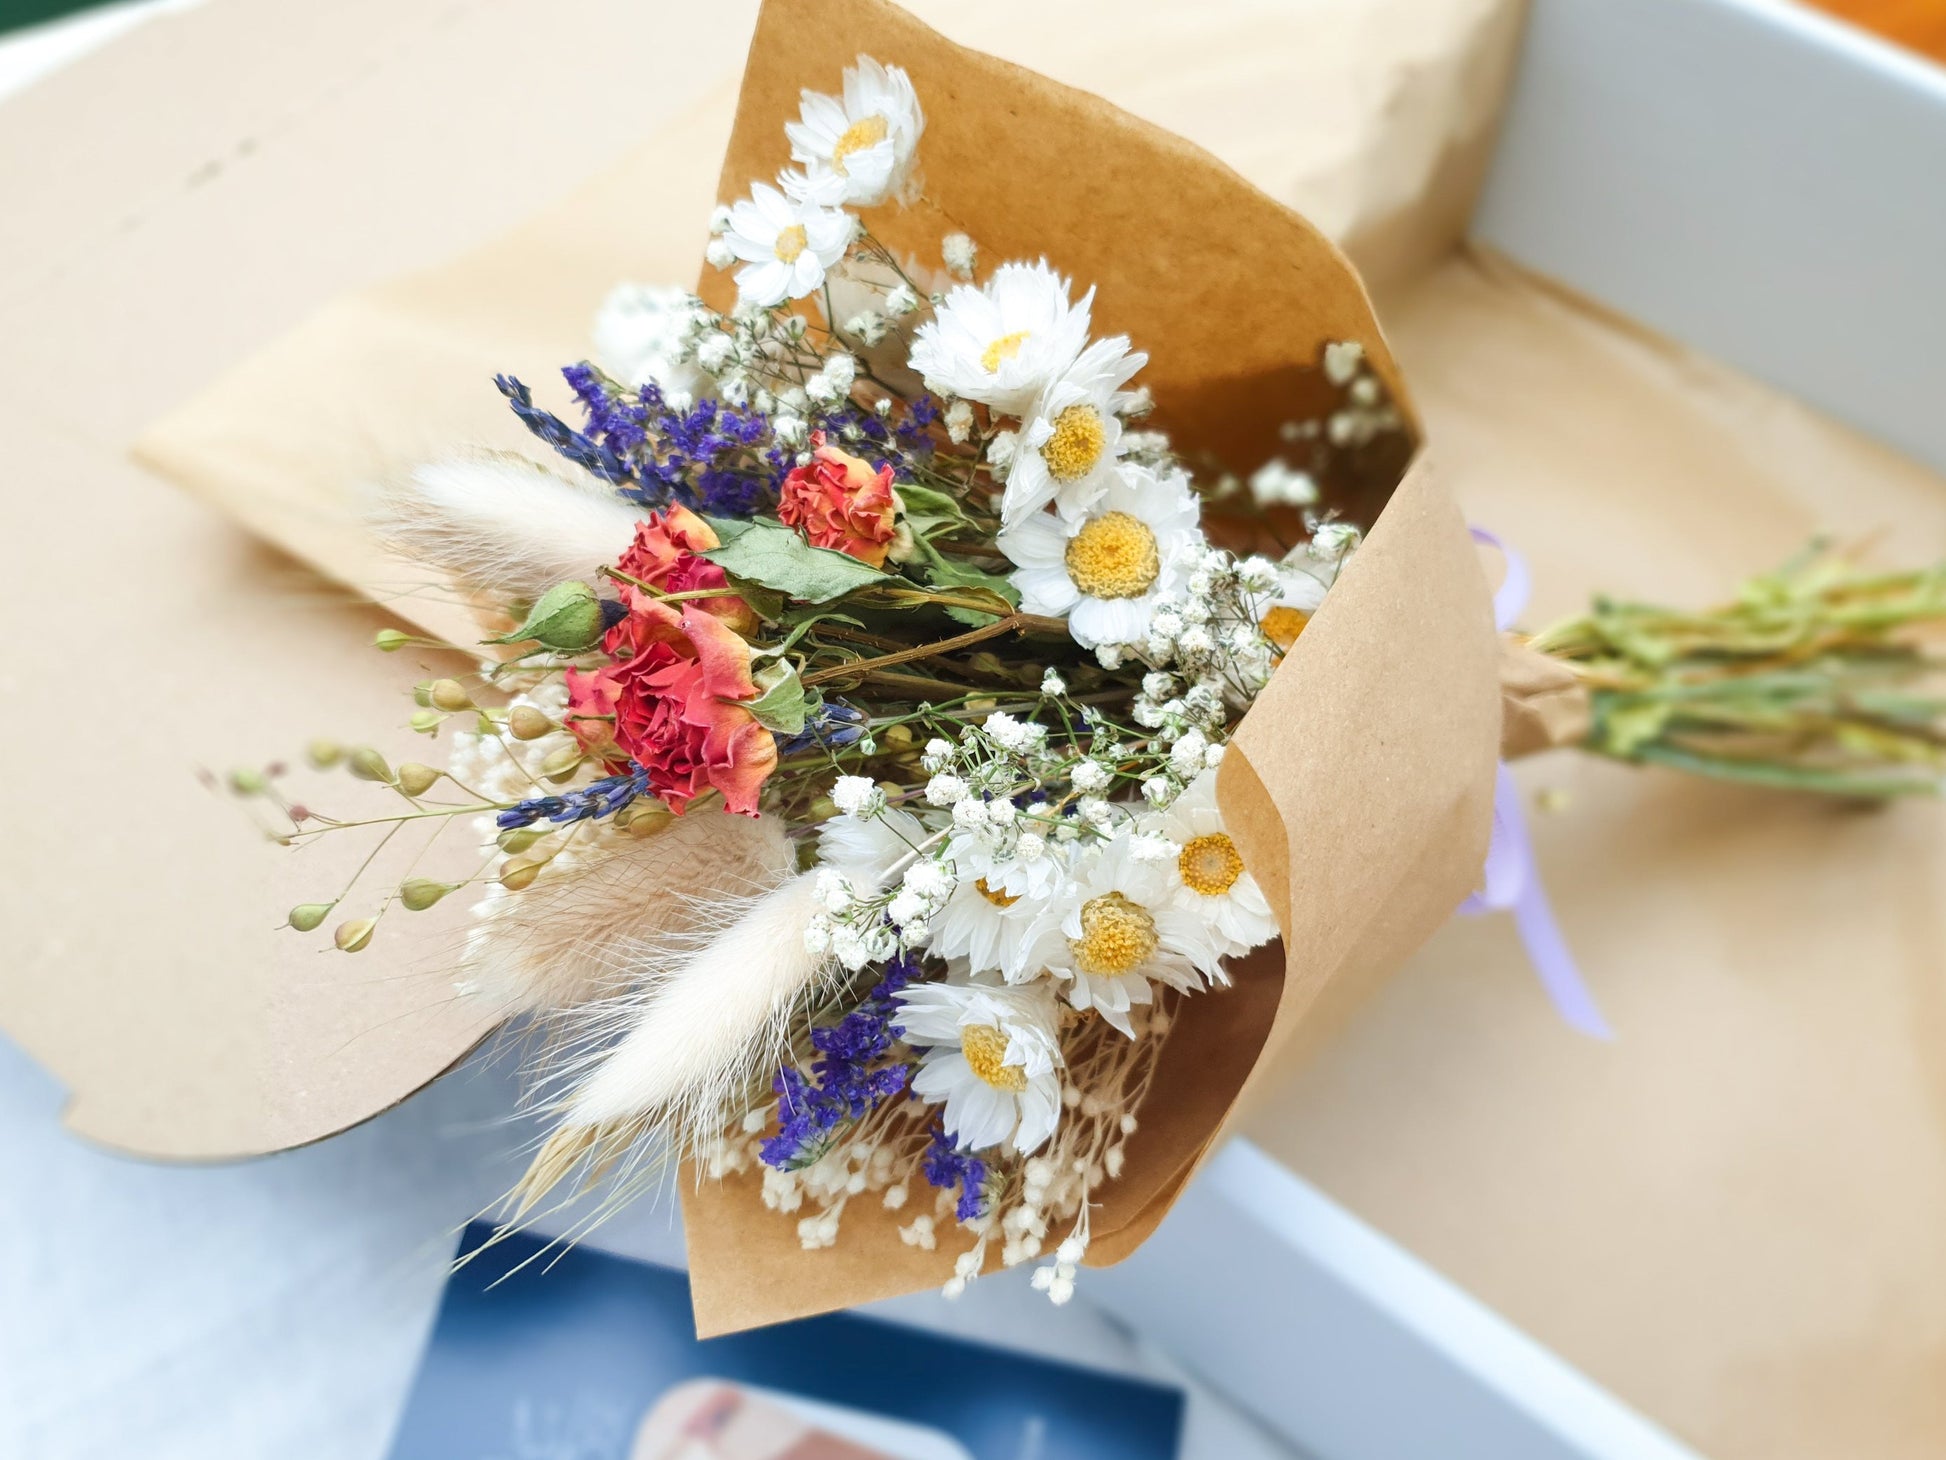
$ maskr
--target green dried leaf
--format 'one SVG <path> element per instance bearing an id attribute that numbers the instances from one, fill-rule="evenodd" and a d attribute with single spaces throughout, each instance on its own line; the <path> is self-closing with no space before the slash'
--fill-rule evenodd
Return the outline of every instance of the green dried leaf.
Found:
<path id="1" fill-rule="evenodd" d="M 817 703 L 817 695 L 803 685 L 794 666 L 789 661 L 779 660 L 757 671 L 754 678 L 760 694 L 755 700 L 738 702 L 765 728 L 786 735 L 797 735 L 803 731 L 811 708 Z"/>
<path id="2" fill-rule="evenodd" d="M 812 546 L 792 528 L 771 519 L 707 519 L 719 538 L 721 545 L 700 555 L 722 567 L 738 585 L 753 584 L 806 603 L 824 603 L 866 587 L 886 582 L 890 576 L 846 554 Z"/>

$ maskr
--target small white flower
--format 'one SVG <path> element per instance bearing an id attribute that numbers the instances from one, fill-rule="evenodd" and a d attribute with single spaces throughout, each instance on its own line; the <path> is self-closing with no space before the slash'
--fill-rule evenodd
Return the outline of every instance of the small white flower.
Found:
<path id="1" fill-rule="evenodd" d="M 829 914 L 843 914 L 854 902 L 854 892 L 846 878 L 833 868 L 823 868 L 818 871 L 814 883 L 814 894 L 820 906 Z"/>
<path id="2" fill-rule="evenodd" d="M 1171 748 L 1170 757 L 1172 768 L 1186 779 L 1196 774 L 1203 767 L 1203 755 L 1208 743 L 1201 730 L 1191 728 L 1180 737 Z"/>
<path id="3" fill-rule="evenodd" d="M 1048 697 L 1058 697 L 1067 693 L 1067 683 L 1055 668 L 1049 667 L 1044 672 L 1040 688 L 1041 695 Z"/>
<path id="4" fill-rule="evenodd" d="M 1043 837 L 1033 832 L 1023 832 L 1016 841 L 1015 855 L 1021 862 L 1031 866 L 1041 861 L 1047 854 L 1047 845 Z"/>
<path id="5" fill-rule="evenodd" d="M 902 283 L 895 287 L 885 296 L 884 305 L 886 313 L 894 317 L 903 317 L 917 311 L 920 305 L 920 298 L 909 285 Z"/>
<path id="6" fill-rule="evenodd" d="M 1309 473 L 1290 467 L 1279 457 L 1262 464 L 1248 479 L 1249 489 L 1256 502 L 1263 506 L 1289 505 L 1306 506 L 1317 503 L 1319 495 L 1317 484 Z"/>
<path id="7" fill-rule="evenodd" d="M 1018 567 L 1010 578 L 1022 595 L 1022 611 L 1067 617 L 1072 637 L 1085 647 L 1141 642 L 1153 628 L 1155 598 L 1180 586 L 1177 548 L 1200 538 L 1197 501 L 1181 473 L 1161 474 L 1130 462 L 1109 475 L 1094 508 L 1070 522 L 1041 511 L 1001 531 L 996 543 Z"/>
<path id="8" fill-rule="evenodd" d="M 970 280 L 976 265 L 977 248 L 973 240 L 965 232 L 952 232 L 942 238 L 942 259 L 948 271 L 956 277 Z"/>
<path id="9" fill-rule="evenodd" d="M 971 789 L 963 778 L 949 773 L 934 774 L 925 787 L 925 798 L 929 804 L 939 807 L 952 807 L 965 800 Z"/>
<path id="10" fill-rule="evenodd" d="M 862 56 L 844 72 L 841 98 L 804 90 L 799 121 L 785 124 L 793 159 L 803 164 L 813 178 L 829 179 L 837 200 L 860 206 L 877 206 L 902 189 L 908 179 L 924 124 L 923 112 L 906 71 Z"/>
<path id="11" fill-rule="evenodd" d="M 902 880 L 902 885 L 922 898 L 935 901 L 949 893 L 954 884 L 954 879 L 937 860 L 926 859 L 917 862 L 907 870 Z"/>
<path id="12" fill-rule="evenodd" d="M 1335 386 L 1343 387 L 1356 375 L 1364 360 L 1364 350 L 1362 345 L 1353 341 L 1337 341 L 1325 345 L 1322 357 L 1322 369 L 1327 379 Z"/>
<path id="13" fill-rule="evenodd" d="M 946 410 L 943 418 L 950 440 L 957 444 L 964 444 L 970 437 L 975 421 L 972 405 L 965 400 L 955 400 Z"/>
<path id="14" fill-rule="evenodd" d="M 1004 749 L 1018 751 L 1026 748 L 1030 738 L 1030 728 L 1006 712 L 996 711 L 987 716 L 982 726 L 985 733 Z"/>
<path id="15" fill-rule="evenodd" d="M 1077 764 L 1069 775 L 1075 789 L 1086 794 L 1106 790 L 1112 779 L 1111 771 L 1099 762 L 1092 760 L 1084 760 Z"/>
<path id="16" fill-rule="evenodd" d="M 893 922 L 900 925 L 910 938 L 911 925 L 925 918 L 929 908 L 929 900 L 909 889 L 903 888 L 886 904 L 886 915 Z"/>
<path id="17" fill-rule="evenodd" d="M 1123 661 L 1125 653 L 1124 645 L 1101 644 L 1094 647 L 1097 661 L 1102 668 L 1112 671 L 1119 669 Z"/>
<path id="18" fill-rule="evenodd" d="M 712 238 L 705 248 L 705 258 L 707 263 L 716 269 L 726 269 L 736 262 L 738 256 L 733 247 L 724 238 Z"/>
<path id="19" fill-rule="evenodd" d="M 939 737 L 932 737 L 928 742 L 922 754 L 922 766 L 931 773 L 941 771 L 954 757 L 956 748 L 951 742 Z"/>
<path id="20" fill-rule="evenodd" d="M 1009 430 L 997 432 L 990 440 L 987 449 L 987 461 L 994 471 L 1004 473 L 1013 459 L 1019 438 L 1016 432 Z"/>
<path id="21" fill-rule="evenodd" d="M 982 1150 L 1005 1145 L 1029 1155 L 1047 1142 L 1059 1121 L 1060 1093 L 1057 1013 L 1052 988 L 1044 982 L 1019 988 L 931 982 L 908 986 L 896 995 L 899 1008 L 892 1021 L 908 1044 L 926 1046 L 912 1092 L 930 1103 L 943 1104 L 942 1123 L 961 1149 Z"/>
<path id="22" fill-rule="evenodd" d="M 734 342 L 728 334 L 717 332 L 706 336 L 696 347 L 696 358 L 699 365 L 707 372 L 713 375 L 721 372 L 730 361 L 734 351 Z"/>
<path id="23" fill-rule="evenodd" d="M 1165 837 L 1140 832 L 1130 838 L 1131 854 L 1140 862 L 1166 862 L 1175 858 L 1181 849 L 1176 844 Z"/>
<path id="24" fill-rule="evenodd" d="M 966 830 L 976 830 L 987 824 L 987 806 L 978 796 L 969 796 L 955 803 L 953 810 L 953 818 L 956 826 Z"/>
<path id="25" fill-rule="evenodd" d="M 704 315 L 699 301 L 682 289 L 623 282 L 611 290 L 597 310 L 592 334 L 596 358 L 606 372 L 626 385 L 639 386 L 653 383 L 665 393 L 700 390 L 703 378 L 684 354 Z"/>
<path id="26" fill-rule="evenodd" d="M 856 357 L 844 352 L 837 352 L 826 357 L 821 368 L 821 373 L 834 383 L 842 392 L 849 392 L 855 382 L 858 368 Z"/>
<path id="27" fill-rule="evenodd" d="M 1044 262 L 1003 264 L 983 287 L 958 286 L 941 299 L 933 319 L 920 327 L 914 339 L 909 361 L 934 392 L 983 403 L 1012 416 L 1026 412 L 1040 395 L 1077 361 L 1087 343 L 1092 290 L 1077 304 L 1070 303 L 1070 283 Z"/>
<path id="28" fill-rule="evenodd" d="M 730 225 L 720 239 L 744 265 L 736 272 L 740 303 L 764 309 L 811 294 L 823 284 L 826 274 L 843 256 L 854 235 L 854 220 L 847 214 L 810 200 L 793 200 L 769 185 L 756 183 L 749 197 L 732 205 Z"/>
<path id="29" fill-rule="evenodd" d="M 845 775 L 839 777 L 830 794 L 832 802 L 844 813 L 868 819 L 884 808 L 885 803 L 884 792 L 869 777 Z"/>
<path id="30" fill-rule="evenodd" d="M 1165 806 L 1175 794 L 1175 786 L 1167 777 L 1153 776 L 1142 781 L 1140 789 L 1145 799 L 1155 806 Z"/>
<path id="31" fill-rule="evenodd" d="M 856 889 L 875 889 L 883 885 L 894 867 L 926 840 L 926 828 L 910 813 L 896 807 L 886 807 L 869 819 L 842 813 L 825 822 L 819 831 L 820 869 L 842 877 Z"/>

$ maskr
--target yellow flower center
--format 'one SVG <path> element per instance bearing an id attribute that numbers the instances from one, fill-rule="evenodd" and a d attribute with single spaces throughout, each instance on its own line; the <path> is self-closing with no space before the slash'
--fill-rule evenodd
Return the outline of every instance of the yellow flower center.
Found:
<path id="1" fill-rule="evenodd" d="M 976 880 L 975 885 L 976 891 L 992 905 L 1002 908 L 1010 907 L 1018 902 L 1020 897 L 991 889 L 986 878 L 982 877 Z"/>
<path id="2" fill-rule="evenodd" d="M 787 264 L 794 263 L 808 246 L 807 232 L 804 224 L 792 224 L 779 231 L 775 242 L 774 251 L 777 260 Z"/>
<path id="3" fill-rule="evenodd" d="M 992 1088 L 1012 1093 L 1023 1092 L 1027 1086 L 1027 1075 L 1024 1067 L 1003 1063 L 1009 1040 L 1005 1032 L 993 1025 L 972 1025 L 961 1028 L 960 1034 L 963 1054 L 975 1075 Z"/>
<path id="4" fill-rule="evenodd" d="M 1106 432 L 1102 416 L 1091 404 L 1075 404 L 1061 411 L 1054 419 L 1052 434 L 1039 449 L 1048 473 L 1058 482 L 1074 482 L 1087 476 L 1101 459 L 1106 442 Z"/>
<path id="5" fill-rule="evenodd" d="M 887 137 L 889 129 L 887 119 L 881 115 L 873 114 L 853 123 L 840 137 L 833 150 L 832 169 L 841 176 L 847 176 L 846 159 L 852 154 L 870 148 Z"/>
<path id="6" fill-rule="evenodd" d="M 1154 584 L 1160 574 L 1160 559 L 1156 536 L 1148 526 L 1130 514 L 1113 510 L 1089 521 L 1070 539 L 1065 552 L 1065 565 L 1070 578 L 1083 594 L 1100 600 L 1141 596 Z"/>
<path id="7" fill-rule="evenodd" d="M 1031 331 L 1020 330 L 997 338 L 986 348 L 981 357 L 981 365 L 987 373 L 995 373 L 1002 363 L 1017 356 L 1025 342 L 1030 338 Z"/>
<path id="8" fill-rule="evenodd" d="M 1242 874 L 1245 866 L 1230 837 L 1222 832 L 1197 837 L 1186 843 L 1179 854 L 1178 869 L 1184 884 L 1192 891 L 1203 896 L 1217 896 L 1228 892 Z"/>
<path id="9" fill-rule="evenodd" d="M 1309 622 L 1310 615 L 1300 610 L 1284 606 L 1277 606 L 1270 609 L 1259 622 L 1261 630 L 1281 652 L 1289 652 Z"/>
<path id="10" fill-rule="evenodd" d="M 1071 951 L 1081 971 L 1094 975 L 1123 975 L 1137 968 L 1154 954 L 1160 944 L 1154 920 L 1145 908 L 1116 891 L 1089 900 L 1081 910 L 1082 937 L 1070 940 Z"/>

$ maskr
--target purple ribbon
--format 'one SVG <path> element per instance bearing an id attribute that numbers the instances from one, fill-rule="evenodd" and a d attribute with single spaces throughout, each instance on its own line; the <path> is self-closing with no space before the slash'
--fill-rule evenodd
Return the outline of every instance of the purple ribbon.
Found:
<path id="1" fill-rule="evenodd" d="M 1491 834 L 1479 892 L 1469 895 L 1456 910 L 1463 916 L 1510 910 L 1530 960 L 1557 1012 L 1572 1027 L 1595 1038 L 1613 1038 L 1567 947 L 1541 883 L 1517 783 L 1504 760 L 1497 767 Z M 1474 527 L 1472 538 L 1499 551 L 1505 561 L 1505 577 L 1492 602 L 1496 626 L 1502 633 L 1511 628 L 1527 604 L 1531 581 L 1524 559 L 1493 534 Z"/>

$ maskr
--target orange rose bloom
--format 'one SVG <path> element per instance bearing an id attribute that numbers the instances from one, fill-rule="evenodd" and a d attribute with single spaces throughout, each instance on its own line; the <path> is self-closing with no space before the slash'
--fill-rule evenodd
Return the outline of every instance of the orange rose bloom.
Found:
<path id="1" fill-rule="evenodd" d="M 813 545 L 842 552 L 876 567 L 882 567 L 892 540 L 897 501 L 892 489 L 893 473 L 888 465 L 875 472 L 862 460 L 824 442 L 822 433 L 814 437 L 814 461 L 791 470 L 782 484 L 777 516 L 784 524 L 800 529 Z"/>
<path id="2" fill-rule="evenodd" d="M 721 545 L 718 536 L 706 521 L 682 505 L 671 505 L 664 513 L 653 512 L 637 526 L 636 537 L 617 565 L 621 572 L 666 594 L 725 587 L 728 581 L 723 569 L 698 555 Z M 687 601 L 719 618 L 740 634 L 751 633 L 758 625 L 758 617 L 741 596 L 720 596 Z"/>

